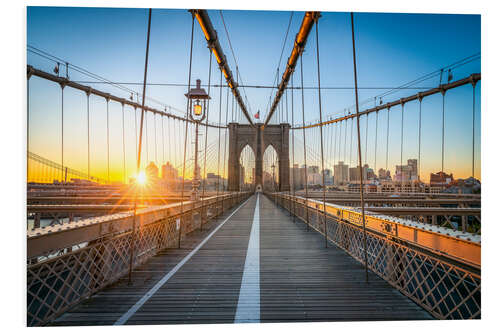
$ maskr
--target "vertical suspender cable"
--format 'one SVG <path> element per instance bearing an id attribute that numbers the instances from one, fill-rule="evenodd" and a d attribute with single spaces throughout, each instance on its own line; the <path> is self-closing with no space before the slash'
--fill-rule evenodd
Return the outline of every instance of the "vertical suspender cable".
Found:
<path id="1" fill-rule="evenodd" d="M 226 154 L 228 128 L 225 129 L 224 138 L 224 148 L 223 167 L 223 176 L 225 176 L 226 170 L 227 161 Z M 225 124 L 227 127 L 228 119 L 228 114 L 229 108 L 227 103 L 226 105 L 226 111 Z M 226 188 L 224 192 L 227 191 L 227 185 Z M 235 100 L 233 97 L 233 101 L 235 101 Z M 229 93 L 229 89 L 228 87 L 228 91 Z M 234 97 L 234 94 L 232 94 L 233 96 Z M 239 165 L 238 168 L 239 170 Z"/>
<path id="2" fill-rule="evenodd" d="M 401 138 L 400 157 L 400 168 L 401 186 L 401 191 L 403 191 L 403 166 L 402 162 L 403 156 L 403 139 L 404 131 L 403 133 L 404 125 L 404 103 L 401 103 L 402 110 L 401 113 Z"/>
<path id="3" fill-rule="evenodd" d="M 138 108 L 134 107 L 134 111 L 135 123 L 134 122 L 135 130 L 135 151 L 137 157 L 138 155 L 138 136 L 137 119 L 137 109 Z M 139 171 L 138 169 L 137 172 Z"/>
<path id="4" fill-rule="evenodd" d="M 441 165 L 441 177 L 442 189 L 444 189 L 444 180 L 445 182 L 444 173 L 444 150 L 445 144 L 444 140 L 445 132 L 445 90 L 441 90 L 442 96 L 442 137 L 441 156 L 441 160 L 442 158 Z"/>
<path id="5" fill-rule="evenodd" d="M 203 176 L 204 178 L 202 188 L 202 200 L 206 199 L 205 198 L 206 176 L 206 158 L 207 154 L 208 132 L 208 123 L 209 115 L 210 99 L 208 99 L 207 102 L 206 120 L 205 123 L 205 134 L 204 157 L 204 167 Z M 211 84 L 211 72 L 212 56 L 212 52 L 210 48 L 209 49 L 209 65 L 208 88 L 208 96 L 210 96 Z M 200 230 L 202 230 L 203 220 L 203 213 L 202 216 L 200 224 Z M 204 207 L 204 202 L 203 205 Z"/>
<path id="6" fill-rule="evenodd" d="M 474 164 L 475 156 L 475 100 L 476 100 L 475 96 L 475 92 L 476 82 L 474 82 L 472 83 L 473 89 L 473 97 L 472 120 L 473 118 L 472 125 L 472 175 L 473 179 L 475 175 L 475 162 Z"/>
<path id="7" fill-rule="evenodd" d="M 366 231 L 365 214 L 363 180 L 363 172 L 361 172 L 362 161 L 360 139 L 360 133 L 359 106 L 358 97 L 357 76 L 356 59 L 355 46 L 354 27 L 353 14 L 351 11 L 351 27 L 352 35 L 353 55 L 354 73 L 355 89 L 357 124 L 358 150 L 359 161 L 360 175 L 360 195 L 362 216 L 363 226 L 363 244 L 364 248 L 365 270 L 366 281 L 368 284 L 368 267 L 367 248 Z"/>
<path id="8" fill-rule="evenodd" d="M 161 118 L 162 138 L 162 164 L 163 166 L 166 162 L 165 161 L 165 144 L 164 131 L 164 117 L 162 114 Z M 164 179 L 163 175 L 162 176 Z M 167 119 L 168 121 L 168 118 Z"/>
<path id="9" fill-rule="evenodd" d="M 149 144 L 148 125 L 148 119 L 147 110 L 145 113 L 144 123 L 145 121 L 145 140 L 146 156 L 145 165 L 147 168 L 148 161 L 150 161 L 149 154 Z"/>
<path id="10" fill-rule="evenodd" d="M 178 248 L 180 248 L 180 244 L 182 229 L 183 205 L 184 199 L 183 194 L 184 196 L 185 173 L 186 165 L 186 157 L 187 145 L 188 129 L 189 107 L 190 103 L 188 98 L 186 109 L 185 128 L 184 144 L 183 165 L 182 179 L 181 196 L 181 218 L 179 231 L 178 236 Z M 188 79 L 188 93 L 190 90 L 191 77 L 192 63 L 192 58 L 194 30 L 194 20 L 195 16 L 192 14 L 192 27 L 191 31 L 190 52 L 189 68 Z"/>
<path id="11" fill-rule="evenodd" d="M 335 167 L 337 148 L 337 139 L 338 123 L 334 123 L 335 129 L 334 133 L 333 150 L 333 171 L 332 175 L 334 180 L 336 179 L 335 171 Z"/>
<path id="12" fill-rule="evenodd" d="M 295 157 L 294 159 L 295 154 L 295 150 L 294 139 L 295 136 L 292 131 L 289 132 L 292 134 L 292 167 L 293 165 L 292 172 L 292 184 L 293 206 L 293 212 L 292 217 L 293 215 L 293 220 L 295 223 L 295 168 Z M 291 99 L 292 127 L 296 126 L 295 125 L 294 120 L 294 88 L 293 80 L 294 76 L 294 73 L 292 73 L 291 78 Z"/>
<path id="13" fill-rule="evenodd" d="M 365 160 L 367 163 L 368 159 L 367 157 L 368 145 L 368 137 L 369 121 L 368 123 L 369 114 L 367 114 L 366 117 L 366 124 L 365 141 Z"/>
<path id="14" fill-rule="evenodd" d="M 64 86 L 65 85 L 61 84 L 61 181 L 64 181 Z"/>
<path id="15" fill-rule="evenodd" d="M 26 167 L 27 175 L 27 179 L 28 183 L 30 181 L 29 176 L 29 151 L 30 151 L 29 147 L 29 143 L 30 137 L 29 139 L 30 112 L 30 106 L 29 102 L 30 98 L 30 94 L 29 85 L 31 74 L 29 74 L 27 80 L 27 128 L 27 161 Z"/>
<path id="16" fill-rule="evenodd" d="M 325 243 L 325 247 L 328 247 L 327 223 L 326 214 L 326 184 L 325 177 L 324 154 L 323 131 L 323 125 L 319 126 L 320 132 L 320 137 L 321 159 L 322 170 L 323 200 L 323 211 L 324 229 Z M 318 91 L 318 99 L 320 123 L 322 123 L 322 116 L 321 93 L 320 72 L 319 53 L 319 49 L 318 26 L 318 19 L 317 17 L 315 26 L 316 38 L 316 51 L 317 69 Z"/>
<path id="17" fill-rule="evenodd" d="M 126 183 L 127 176 L 126 173 L 126 164 L 125 139 L 125 128 L 124 109 L 124 105 L 122 102 L 122 135 L 123 161 L 124 182 L 125 185 Z"/>
<path id="18" fill-rule="evenodd" d="M 155 150 L 154 148 L 155 154 L 155 161 L 158 166 L 159 162 L 158 164 L 157 149 L 157 133 L 156 118 L 156 113 L 153 113 L 154 119 L 154 136 Z"/>
<path id="19" fill-rule="evenodd" d="M 86 94 L 87 96 L 87 165 L 88 163 L 87 168 L 88 179 L 91 180 L 90 171 L 90 118 L 89 105 L 89 101 L 90 91 Z"/>
<path id="20" fill-rule="evenodd" d="M 144 74 L 143 87 L 142 100 L 141 115 L 140 132 L 138 145 L 137 162 L 136 170 L 138 175 L 140 171 L 141 156 L 142 142 L 142 135 L 144 116 L 145 111 L 144 109 L 146 92 L 147 72 L 148 65 L 149 47 L 150 36 L 151 18 L 152 8 L 149 9 L 148 22 L 147 39 L 146 48 L 145 63 Z M 128 277 L 129 285 L 131 282 L 131 277 L 133 264 L 135 241 L 136 218 L 137 214 L 137 187 L 134 192 L 134 213 L 132 230 L 130 248 L 130 256 Z"/>
<path id="21" fill-rule="evenodd" d="M 348 120 L 345 120 L 344 137 L 344 159 L 347 163 L 347 134 Z"/>
<path id="22" fill-rule="evenodd" d="M 388 152 L 389 134 L 389 126 L 390 112 L 390 108 L 388 108 L 387 111 L 387 125 L 386 142 L 386 175 L 388 171 Z"/>
<path id="23" fill-rule="evenodd" d="M 222 68 L 220 71 L 220 81 L 219 102 L 219 117 L 218 122 L 219 120 L 218 135 L 218 141 L 217 162 L 217 182 L 216 201 L 220 200 L 219 199 L 219 195 L 220 185 L 219 183 L 221 178 L 220 173 L 220 147 L 221 125 L 222 103 Z M 218 207 L 218 202 L 217 205 L 217 211 L 219 206 Z M 220 214 L 217 214 L 217 218 L 218 216 Z"/>
<path id="24" fill-rule="evenodd" d="M 422 103 L 422 98 L 420 94 L 419 95 L 419 110 L 418 135 L 418 180 L 420 183 L 421 179 L 421 133 L 421 127 Z"/>
<path id="25" fill-rule="evenodd" d="M 352 158 L 352 151 L 353 135 L 354 137 L 353 132 L 354 118 L 351 118 L 351 128 L 350 141 L 350 145 L 349 162 L 349 164 L 350 166 L 353 161 Z M 351 180 L 350 178 L 349 180 Z"/>
<path id="26" fill-rule="evenodd" d="M 307 167 L 307 161 L 306 146 L 305 123 L 305 116 L 304 97 L 303 74 L 303 50 L 301 50 L 301 53 L 300 58 L 301 64 L 300 68 L 301 70 L 301 88 L 302 110 L 302 114 L 303 136 L 304 159 L 304 174 L 305 180 L 306 208 L 306 218 L 307 230 L 310 230 L 309 221 L 308 196 L 308 190 Z"/>
<path id="27" fill-rule="evenodd" d="M 107 101 L 106 108 L 106 117 L 107 137 L 107 179 L 108 185 L 110 182 L 110 161 L 109 142 L 109 98 L 107 98 L 106 101 Z"/>
<path id="28" fill-rule="evenodd" d="M 378 133 L 378 119 L 379 113 L 377 109 L 376 114 L 376 124 L 375 139 L 375 143 L 374 160 L 374 171 L 376 174 L 376 175 L 378 174 L 377 167 L 377 151 Z"/>

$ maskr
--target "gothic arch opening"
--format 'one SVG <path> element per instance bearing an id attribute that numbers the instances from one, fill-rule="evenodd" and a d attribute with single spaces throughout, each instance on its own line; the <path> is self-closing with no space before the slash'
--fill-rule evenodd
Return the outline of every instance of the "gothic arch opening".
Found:
<path id="1" fill-rule="evenodd" d="M 263 190 L 265 191 L 274 192 L 279 191 L 279 155 L 273 145 L 269 144 L 264 152 L 263 157 L 263 175 L 262 179 L 263 183 Z"/>
<path id="2" fill-rule="evenodd" d="M 245 191 L 253 191 L 255 187 L 255 154 L 252 148 L 248 144 L 247 143 L 241 151 L 239 158 L 239 184 L 240 190 Z"/>

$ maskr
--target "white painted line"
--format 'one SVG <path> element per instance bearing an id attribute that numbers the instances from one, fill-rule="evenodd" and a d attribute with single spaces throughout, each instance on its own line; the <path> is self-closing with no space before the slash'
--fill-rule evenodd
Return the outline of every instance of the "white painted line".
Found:
<path id="1" fill-rule="evenodd" d="M 260 195 L 257 194 L 256 204 L 247 252 L 237 308 L 234 321 L 236 323 L 256 323 L 260 322 L 260 214 L 259 203 Z"/>
<path id="2" fill-rule="evenodd" d="M 147 301 L 189 260 L 220 228 L 251 198 L 249 198 L 244 202 L 236 209 L 220 224 L 216 228 L 194 249 L 185 257 L 169 272 L 159 281 L 138 301 L 124 314 L 113 324 L 116 325 L 122 325 L 126 323 L 144 304 Z"/>

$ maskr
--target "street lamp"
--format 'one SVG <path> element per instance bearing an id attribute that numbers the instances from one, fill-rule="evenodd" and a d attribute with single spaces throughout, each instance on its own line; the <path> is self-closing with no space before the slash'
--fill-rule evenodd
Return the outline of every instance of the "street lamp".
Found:
<path id="1" fill-rule="evenodd" d="M 189 101 L 189 109 L 190 111 L 189 116 L 191 120 L 195 122 L 195 145 L 194 168 L 194 173 L 192 183 L 191 201 L 195 201 L 199 200 L 199 196 L 198 191 L 200 184 L 200 172 L 198 164 L 198 132 L 199 124 L 205 119 L 206 115 L 205 111 L 206 109 L 206 101 L 210 99 L 209 95 L 206 92 L 201 86 L 201 80 L 197 78 L 196 83 L 196 87 L 189 90 L 189 92 L 185 95 Z"/>

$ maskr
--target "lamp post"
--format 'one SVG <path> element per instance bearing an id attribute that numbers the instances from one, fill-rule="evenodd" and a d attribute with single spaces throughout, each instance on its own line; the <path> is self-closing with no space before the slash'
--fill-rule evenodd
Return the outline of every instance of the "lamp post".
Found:
<path id="1" fill-rule="evenodd" d="M 200 184 L 200 172 L 198 164 L 198 147 L 199 125 L 206 117 L 206 101 L 211 98 L 202 87 L 201 89 L 201 80 L 197 78 L 196 83 L 196 87 L 191 89 L 185 96 L 189 99 L 189 107 L 190 111 L 189 115 L 190 119 L 195 122 L 195 142 L 194 165 L 194 173 L 192 181 L 192 185 L 191 200 L 195 201 L 199 200 L 199 195 L 198 191 Z"/>

